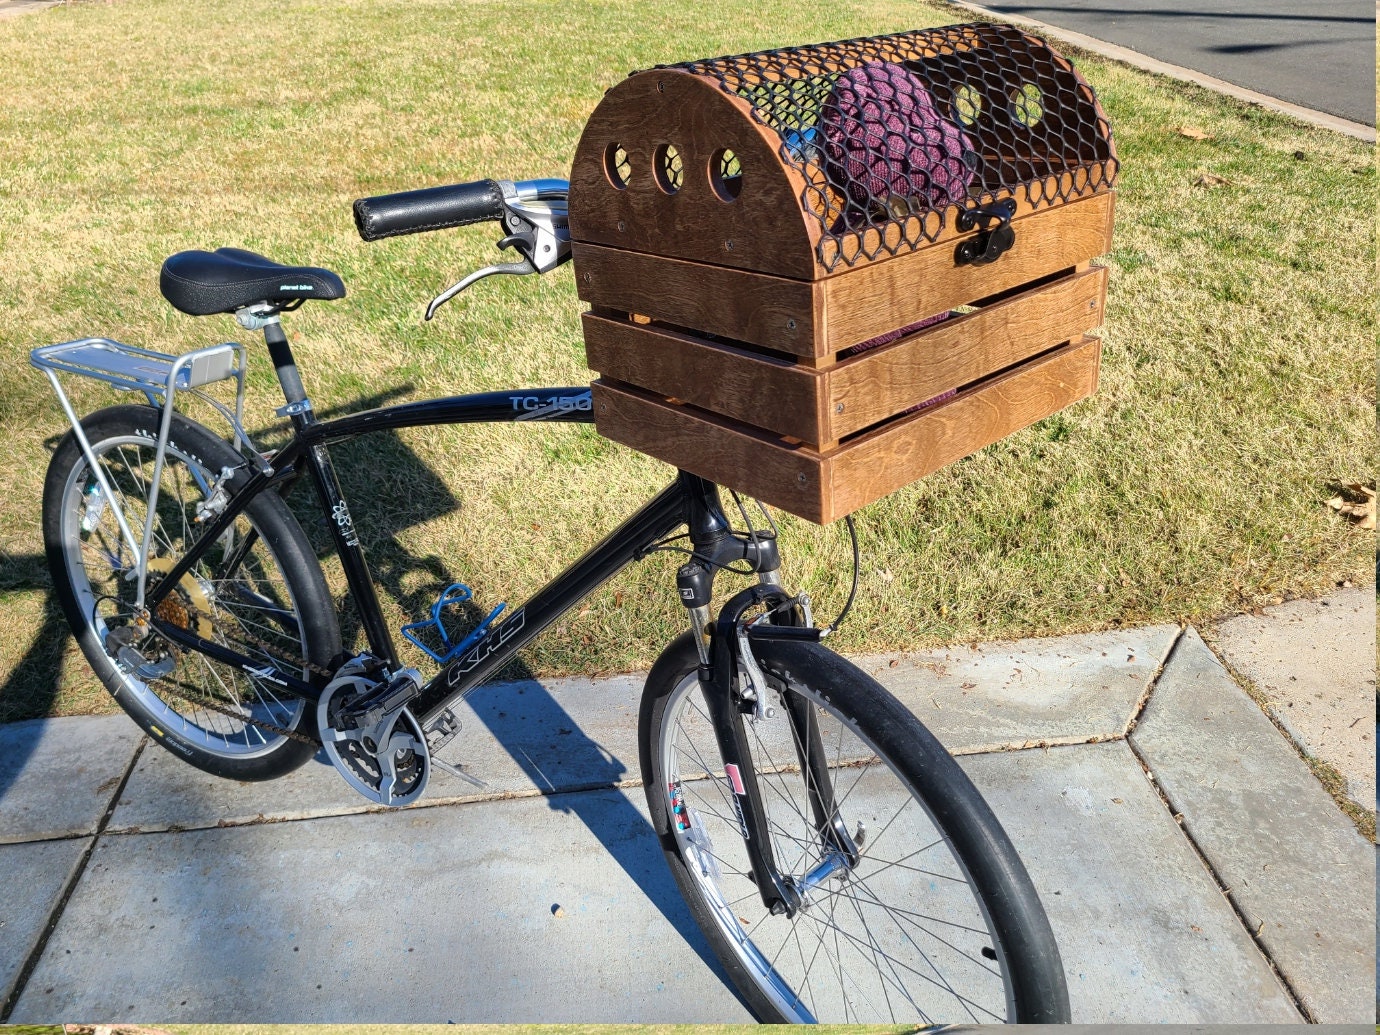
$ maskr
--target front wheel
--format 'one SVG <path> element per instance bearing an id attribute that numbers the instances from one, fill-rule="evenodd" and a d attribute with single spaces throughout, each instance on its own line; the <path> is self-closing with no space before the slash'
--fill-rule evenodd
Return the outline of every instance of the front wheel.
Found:
<path id="1" fill-rule="evenodd" d="M 1067 1022 L 1070 1011 L 1060 959 L 1047 919 L 1013 846 L 974 786 L 937 740 L 877 682 L 818 644 L 770 641 L 753 645 L 775 699 L 763 718 L 744 717 L 777 868 L 786 881 L 805 890 L 803 906 L 790 918 L 766 910 L 749 866 L 734 788 L 726 777 L 697 673 L 698 655 L 688 633 L 663 652 L 648 678 L 640 713 L 641 762 L 651 816 L 673 875 L 694 916 L 753 1012 L 766 1022 L 905 1023 Z M 807 703 L 818 724 L 838 815 L 858 849 L 856 865 L 839 865 L 836 841 L 822 835 L 816 824 L 790 713 L 793 695 Z"/>

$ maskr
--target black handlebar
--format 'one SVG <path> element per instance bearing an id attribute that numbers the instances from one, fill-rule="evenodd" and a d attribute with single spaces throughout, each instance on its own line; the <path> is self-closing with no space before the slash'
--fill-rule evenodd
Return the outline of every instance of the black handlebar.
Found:
<path id="1" fill-rule="evenodd" d="M 426 231 L 457 227 L 502 219 L 504 195 L 497 181 L 490 179 L 475 182 L 416 190 L 356 200 L 353 207 L 355 220 L 360 236 L 366 241 Z"/>

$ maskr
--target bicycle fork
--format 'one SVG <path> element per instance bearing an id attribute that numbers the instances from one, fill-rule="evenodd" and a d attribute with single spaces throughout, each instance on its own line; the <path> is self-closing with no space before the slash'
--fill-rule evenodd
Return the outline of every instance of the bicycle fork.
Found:
<path id="1" fill-rule="evenodd" d="M 809 905 L 809 893 L 830 878 L 854 868 L 860 859 L 859 840 L 850 835 L 840 815 L 814 706 L 801 695 L 788 692 L 781 695 L 798 763 L 804 780 L 821 858 L 805 875 L 782 875 L 777 865 L 771 843 L 770 824 L 750 746 L 745 717 L 766 718 L 774 713 L 767 699 L 768 687 L 750 649 L 751 640 L 776 639 L 819 640 L 819 630 L 805 627 L 798 607 L 790 607 L 794 599 L 778 586 L 766 583 L 743 590 L 725 604 L 706 644 L 702 633 L 707 606 L 691 609 L 701 650 L 700 680 L 724 766 L 728 794 L 749 859 L 751 875 L 769 912 L 790 917 Z M 783 608 L 788 624 L 744 623 L 742 616 L 748 609 L 762 604 Z"/>

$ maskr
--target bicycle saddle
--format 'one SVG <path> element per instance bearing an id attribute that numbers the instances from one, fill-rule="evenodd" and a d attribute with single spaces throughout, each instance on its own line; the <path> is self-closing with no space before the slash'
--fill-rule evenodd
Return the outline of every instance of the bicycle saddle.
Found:
<path id="1" fill-rule="evenodd" d="M 203 315 L 232 312 L 246 306 L 262 303 L 278 304 L 307 299 L 337 299 L 345 296 L 346 289 L 339 275 L 322 268 L 285 266 L 243 249 L 222 248 L 212 252 L 195 250 L 176 253 L 164 261 L 160 275 L 160 291 L 177 310 L 190 315 Z"/>

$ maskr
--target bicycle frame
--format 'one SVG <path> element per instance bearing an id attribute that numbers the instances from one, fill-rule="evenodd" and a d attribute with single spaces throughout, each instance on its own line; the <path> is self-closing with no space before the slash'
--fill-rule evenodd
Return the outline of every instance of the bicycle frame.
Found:
<path id="1" fill-rule="evenodd" d="M 207 526 L 197 541 L 147 595 L 147 610 L 156 617 L 159 604 L 255 497 L 304 473 L 311 475 L 323 507 L 332 520 L 327 523 L 372 654 L 394 671 L 400 667 L 392 635 L 384 622 L 372 578 L 329 453 L 329 445 L 384 430 L 468 423 L 547 421 L 592 424 L 591 393 L 586 386 L 470 394 L 387 407 L 324 421 L 312 420 L 309 412 L 293 414 L 294 438 L 231 495 L 225 507 Z M 412 708 L 425 729 L 443 715 L 451 703 L 498 671 L 514 654 L 595 589 L 681 525 L 727 529 L 713 484 L 682 471 L 678 478 L 518 608 L 513 609 L 465 653 L 449 662 L 426 684 Z M 153 617 L 157 630 L 177 643 L 276 684 L 295 696 L 315 701 L 322 687 L 289 673 L 267 671 L 261 659 L 253 659 Z"/>
<path id="2" fill-rule="evenodd" d="M 794 913 L 801 903 L 800 889 L 781 875 L 774 861 L 738 703 L 732 698 L 739 668 L 735 630 L 746 608 L 769 601 L 787 606 L 794 601 L 775 584 L 779 560 L 773 539 L 762 542 L 734 533 L 722 509 L 716 484 L 682 470 L 673 481 L 598 543 L 427 681 L 409 706 L 426 733 L 444 726 L 451 705 L 497 672 L 510 658 L 597 587 L 685 524 L 697 559 L 707 562 L 708 581 L 700 581 L 692 616 L 706 617 L 712 574 L 728 560 L 745 560 L 763 581 L 726 604 L 707 652 L 702 650 L 700 674 L 725 762 L 748 783 L 743 829 L 764 903 L 774 912 Z M 283 672 L 157 617 L 159 605 L 257 495 L 286 485 L 305 472 L 311 476 L 321 503 L 372 655 L 394 673 L 402 669 L 381 609 L 366 559 L 330 456 L 329 445 L 375 432 L 427 426 L 542 420 L 571 423 L 593 423 L 592 394 L 588 387 L 545 388 L 464 395 L 387 407 L 324 421 L 316 420 L 304 395 L 288 389 L 296 371 L 286 377 L 279 361 L 294 432 L 290 443 L 255 465 L 247 481 L 231 494 L 194 544 L 147 593 L 146 609 L 156 630 L 173 642 L 239 669 L 308 701 L 318 701 L 325 682 Z M 828 841 L 843 852 L 857 854 L 846 832 L 839 828 L 828 770 L 820 768 L 819 730 L 809 708 L 792 709 L 790 716 L 810 790 L 817 826 Z M 763 624 L 744 631 L 756 638 L 819 638 L 820 630 L 803 628 L 799 613 L 779 625 Z M 292 363 L 284 342 L 275 358 Z M 254 541 L 248 536 L 238 549 L 246 552 Z M 684 585 L 681 599 L 691 608 Z"/>

